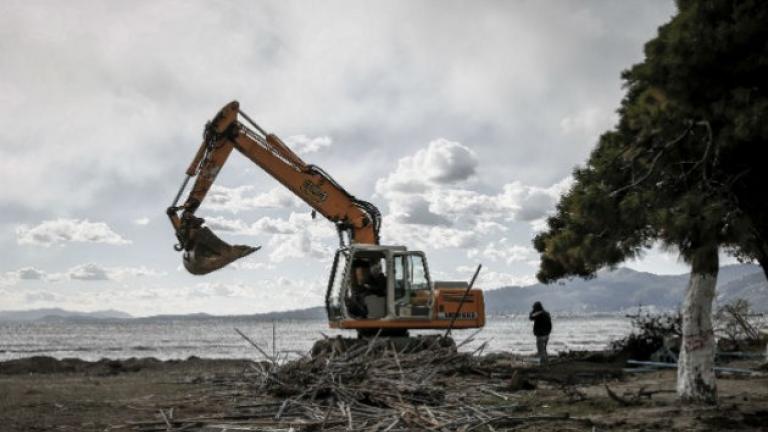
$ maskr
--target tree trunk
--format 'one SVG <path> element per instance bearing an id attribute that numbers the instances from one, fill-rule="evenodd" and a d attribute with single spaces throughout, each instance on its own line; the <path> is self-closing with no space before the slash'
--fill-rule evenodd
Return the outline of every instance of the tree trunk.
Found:
<path id="1" fill-rule="evenodd" d="M 765 223 L 756 225 L 753 221 L 753 218 L 748 218 L 752 227 L 752 232 L 754 239 L 754 246 L 756 258 L 762 269 L 768 281 L 768 243 L 766 240 L 766 233 L 764 228 Z"/>
<path id="2" fill-rule="evenodd" d="M 699 248 L 694 254 L 691 261 L 692 269 L 682 308 L 682 340 L 678 363 L 677 392 L 681 400 L 688 402 L 716 403 L 717 397 L 716 382 L 713 368 L 714 364 L 715 344 L 712 320 L 712 305 L 715 294 L 718 268 L 718 248 L 714 246 Z"/>
<path id="3" fill-rule="evenodd" d="M 761 244 L 757 259 L 763 271 L 766 278 L 767 281 L 768 279 L 768 253 L 764 252 L 766 251 L 766 246 Z"/>

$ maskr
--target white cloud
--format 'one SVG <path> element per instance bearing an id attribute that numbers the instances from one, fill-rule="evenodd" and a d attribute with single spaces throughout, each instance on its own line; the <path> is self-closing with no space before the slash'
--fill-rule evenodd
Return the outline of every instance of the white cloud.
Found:
<path id="1" fill-rule="evenodd" d="M 451 221 L 445 217 L 430 210 L 430 203 L 424 196 L 413 194 L 399 196 L 395 199 L 390 200 L 389 205 L 390 214 L 397 223 L 407 224 L 430 225 L 451 225 Z"/>
<path id="2" fill-rule="evenodd" d="M 233 284 L 227 284 L 219 282 L 205 282 L 194 285 L 187 293 L 187 297 L 193 298 L 198 297 L 204 298 L 211 297 L 228 297 L 241 296 L 248 292 L 247 288 L 242 284 L 237 283 Z"/>
<path id="3" fill-rule="evenodd" d="M 213 185 L 202 206 L 206 210 L 236 213 L 257 209 L 265 208 L 298 209 L 306 206 L 302 201 L 283 187 L 275 187 L 264 193 L 252 194 L 255 188 L 248 185 L 231 188 L 217 185 Z"/>
<path id="4" fill-rule="evenodd" d="M 40 280 L 45 279 L 46 273 L 43 271 L 33 267 L 23 267 L 25 268 L 20 268 L 17 272 L 19 279 L 24 280 Z"/>
<path id="5" fill-rule="evenodd" d="M 498 198 L 502 206 L 512 209 L 517 209 L 515 213 L 515 219 L 530 222 L 543 217 L 553 210 L 559 196 L 570 188 L 573 181 L 571 176 L 569 176 L 551 186 L 546 188 L 525 185 L 521 182 L 517 181 L 504 185 L 502 194 Z"/>
<path id="6" fill-rule="evenodd" d="M 479 257 L 487 259 L 493 262 L 503 262 L 507 264 L 511 264 L 517 262 L 525 262 L 529 261 L 536 256 L 536 252 L 531 247 L 513 244 L 506 238 L 503 238 L 498 241 L 492 241 L 485 244 L 483 248 L 470 249 L 467 253 L 468 258 L 474 258 Z"/>
<path id="7" fill-rule="evenodd" d="M 481 275 L 478 276 L 478 286 L 482 286 L 491 289 L 509 286 L 528 286 L 536 283 L 537 281 L 533 275 L 518 275 L 502 272 L 489 271 L 484 273 L 481 270 Z"/>
<path id="8" fill-rule="evenodd" d="M 59 296 L 47 291 L 34 291 L 25 294 L 24 298 L 26 302 L 31 303 L 50 303 L 58 301 L 62 298 Z"/>
<path id="9" fill-rule="evenodd" d="M 228 282 L 204 282 L 189 286 L 180 287 L 173 290 L 150 290 L 153 296 L 152 301 L 160 299 L 176 299 L 180 297 L 195 301 L 208 302 L 225 299 L 235 301 L 238 307 L 234 309 L 230 309 L 229 313 L 259 313 L 271 310 L 288 310 L 321 305 L 324 301 L 325 287 L 325 282 L 316 279 L 310 280 L 299 278 L 279 277 L 261 278 L 257 284 L 240 281 Z M 268 297 L 270 302 L 263 301 Z M 132 293 L 128 293 L 130 297 L 134 297 Z"/>
<path id="10" fill-rule="evenodd" d="M 241 235 L 254 235 L 257 233 L 251 230 L 251 228 L 245 221 L 238 219 L 230 219 L 216 216 L 210 217 L 211 216 L 205 218 L 205 225 L 215 232 L 229 232 Z"/>
<path id="11" fill-rule="evenodd" d="M 478 162 L 475 152 L 467 147 L 457 142 L 449 141 L 443 138 L 439 138 L 430 142 L 426 148 L 418 150 L 413 156 L 408 156 L 400 159 L 395 170 L 387 177 L 376 181 L 376 192 L 381 195 L 388 196 L 398 193 L 410 194 L 424 192 L 434 185 L 459 183 L 467 180 L 474 176 Z"/>
<path id="12" fill-rule="evenodd" d="M 503 185 L 501 193 L 495 194 L 486 194 L 475 191 L 463 189 L 449 189 L 445 188 L 432 190 L 426 196 L 430 203 L 430 209 L 437 214 L 450 215 L 456 218 L 461 217 L 470 217 L 486 221 L 494 219 L 513 220 L 531 222 L 546 216 L 553 211 L 558 198 L 573 182 L 570 176 L 553 185 L 545 188 L 527 185 L 519 181 L 515 181 Z"/>
<path id="13" fill-rule="evenodd" d="M 0 286 L 11 286 L 17 284 L 19 280 L 18 275 L 17 273 L 13 272 L 6 272 L 4 273 L 0 273 Z"/>
<path id="14" fill-rule="evenodd" d="M 99 243 L 118 245 L 130 244 L 131 242 L 115 232 L 105 222 L 92 222 L 88 220 L 70 219 L 57 219 L 43 222 L 36 226 L 20 225 L 16 228 L 17 243 L 23 245 L 27 244 L 47 247 L 70 242 Z"/>
<path id="15" fill-rule="evenodd" d="M 404 245 L 412 249 L 428 250 L 433 249 L 456 248 L 469 248 L 477 246 L 480 237 L 476 231 L 467 229 L 459 229 L 441 226 L 431 226 L 412 224 L 405 224 L 399 223 L 390 216 L 385 216 L 382 225 L 382 236 L 384 244 L 400 245 Z"/>
<path id="16" fill-rule="evenodd" d="M 166 273 L 161 271 L 157 271 L 144 266 L 137 267 L 107 267 L 106 269 L 111 279 L 117 280 L 121 280 L 129 278 L 154 277 L 158 277 L 166 275 Z"/>
<path id="17" fill-rule="evenodd" d="M 44 280 L 48 279 L 48 275 L 43 271 L 34 267 L 25 267 L 12 271 L 8 271 L 0 274 L 0 286 L 12 286 L 17 284 L 23 280 Z"/>
<path id="18" fill-rule="evenodd" d="M 276 269 L 275 265 L 269 263 L 238 260 L 228 265 L 227 268 L 231 268 L 237 270 L 270 271 Z"/>
<path id="19" fill-rule="evenodd" d="M 489 241 L 485 236 L 508 231 L 506 225 L 513 221 L 524 221 L 534 224 L 551 213 L 560 194 L 570 186 L 572 179 L 568 177 L 549 187 L 529 186 L 517 180 L 503 185 L 498 193 L 485 193 L 469 188 L 474 185 L 468 181 L 475 176 L 478 165 L 474 153 L 462 144 L 437 139 L 413 155 L 400 159 L 394 172 L 376 182 L 376 193 L 385 200 L 388 208 L 383 225 L 383 236 L 386 241 L 433 249 L 452 248 L 476 248 L 480 243 Z M 490 245 L 484 249 L 479 249 L 472 253 L 488 257 L 497 257 L 502 251 L 496 252 L 497 245 Z M 524 251 L 521 247 L 506 247 L 503 251 L 506 257 L 514 257 L 513 262 Z"/>
<path id="20" fill-rule="evenodd" d="M 63 276 L 72 280 L 93 281 L 107 281 L 105 280 L 120 281 L 128 278 L 147 277 L 156 277 L 165 275 L 165 273 L 153 270 L 144 266 L 134 267 L 107 267 L 92 263 L 83 264 L 75 266 L 64 272 Z M 59 275 L 52 275 L 53 278 Z"/>
<path id="21" fill-rule="evenodd" d="M 536 278 L 532 275 L 519 275 L 510 273 L 494 271 L 484 267 L 481 271 L 476 282 L 477 287 L 485 289 L 493 289 L 508 286 L 528 286 L 536 283 Z M 460 280 L 469 280 L 477 268 L 469 266 L 460 266 L 455 270 L 460 276 L 455 279 Z"/>
<path id="22" fill-rule="evenodd" d="M 269 234 L 292 234 L 298 232 L 296 231 L 301 228 L 293 221 L 289 217 L 289 220 L 278 218 L 263 217 L 256 221 L 251 227 L 254 231 Z"/>
<path id="23" fill-rule="evenodd" d="M 206 218 L 206 225 L 214 231 L 225 232 L 236 235 L 249 236 L 268 235 L 270 239 L 265 250 L 269 252 L 269 258 L 272 263 L 279 263 L 289 259 L 298 259 L 309 258 L 322 261 L 326 261 L 332 257 L 333 249 L 332 245 L 338 238 L 333 224 L 322 218 L 313 220 L 309 214 L 293 212 L 287 219 L 280 218 L 262 217 L 252 223 L 248 223 L 240 219 L 230 219 L 219 217 L 212 217 Z"/>
<path id="24" fill-rule="evenodd" d="M 295 234 L 308 229 L 315 237 L 335 237 L 335 232 L 332 224 L 323 218 L 313 220 L 309 214 L 299 213 L 292 212 L 287 219 L 282 218 L 262 217 L 258 219 L 253 223 L 249 223 L 241 219 L 232 219 L 215 216 L 205 218 L 205 223 L 211 230 L 216 231 L 228 232 L 237 235 L 251 236 L 280 234 L 282 235 Z"/>
<path id="25" fill-rule="evenodd" d="M 307 230 L 304 230 L 291 235 L 275 235 L 269 243 L 270 253 L 269 257 L 272 262 L 279 263 L 291 258 L 298 259 L 312 258 L 318 260 L 324 261 L 332 259 L 333 249 L 325 244 L 313 238 Z"/>
<path id="26" fill-rule="evenodd" d="M 302 134 L 300 135 L 293 135 L 285 139 L 285 143 L 295 152 L 300 155 L 303 155 L 317 152 L 324 148 L 330 147 L 332 143 L 331 138 L 327 136 L 311 137 Z"/>
<path id="27" fill-rule="evenodd" d="M 144 226 L 149 224 L 150 220 L 148 217 L 142 217 L 133 220 L 133 223 L 140 226 Z"/>
<path id="28" fill-rule="evenodd" d="M 163 276 L 165 273 L 150 269 L 144 266 L 134 267 L 125 266 L 107 267 L 92 263 L 87 263 L 74 266 L 63 272 L 48 272 L 32 267 L 24 267 L 14 271 L 11 271 L 0 274 L 0 286 L 5 285 L 15 285 L 24 280 L 36 280 L 48 282 L 60 282 L 64 280 L 93 281 L 106 281 L 108 280 L 119 281 L 131 278 L 152 276 L 153 277 Z"/>
<path id="29" fill-rule="evenodd" d="M 476 223 L 475 230 L 479 233 L 484 235 L 487 234 L 491 234 L 495 232 L 507 232 L 509 228 L 497 222 L 480 220 Z"/>
<path id="30" fill-rule="evenodd" d="M 215 232 L 220 231 L 232 233 L 238 235 L 255 236 L 263 234 L 291 234 L 297 232 L 297 227 L 292 224 L 289 220 L 279 218 L 263 217 L 250 224 L 240 219 L 230 219 L 222 217 L 207 217 L 205 220 L 208 227 Z"/>
<path id="31" fill-rule="evenodd" d="M 449 215 L 454 218 L 459 218 L 465 216 L 470 216 L 482 220 L 498 218 L 512 218 L 519 208 L 516 204 L 501 201 L 499 196 L 484 194 L 473 190 L 441 188 L 433 190 L 425 195 L 430 202 L 430 208 L 436 213 L 444 215 Z"/>
<path id="32" fill-rule="evenodd" d="M 530 221 L 530 225 L 533 231 L 539 233 L 537 232 L 542 232 L 546 230 L 548 227 L 547 220 L 548 218 L 549 217 L 545 216 L 538 219 L 535 219 Z"/>
<path id="33" fill-rule="evenodd" d="M 474 234 L 465 230 L 449 228 L 453 223 L 435 202 L 443 198 L 446 191 L 453 191 L 452 185 L 464 183 L 474 177 L 478 163 L 477 156 L 471 149 L 459 143 L 440 138 L 430 142 L 427 147 L 416 151 L 414 155 L 401 158 L 393 172 L 376 182 L 376 194 L 386 199 L 389 210 L 383 226 L 383 236 L 393 242 L 402 243 L 412 235 L 414 243 L 422 245 L 428 243 L 436 248 L 472 244 L 475 240 Z"/>
<path id="34" fill-rule="evenodd" d="M 507 225 L 514 221 L 523 221 L 533 224 L 551 213 L 560 194 L 570 186 L 570 177 L 548 187 L 528 186 L 517 180 L 503 185 L 498 193 L 484 193 L 471 188 L 477 185 L 470 182 L 479 167 L 472 151 L 460 144 L 443 141 L 434 141 L 411 156 L 400 159 L 394 172 L 376 182 L 376 193 L 385 199 L 388 208 L 382 224 L 382 238 L 386 244 L 399 244 L 428 251 L 453 248 L 466 250 L 470 258 L 478 257 L 507 264 L 532 261 L 533 253 L 530 247 L 515 244 L 505 238 L 498 241 L 498 234 L 509 232 Z M 524 280 L 498 276 L 496 281 Z M 458 160 L 471 161 L 464 164 L 456 164 Z M 440 175 L 428 175 L 431 171 Z"/>
<path id="35" fill-rule="evenodd" d="M 475 176 L 478 165 L 477 157 L 472 150 L 459 143 L 439 139 L 429 143 L 428 147 L 418 150 L 414 155 L 401 158 L 393 172 L 376 182 L 376 193 L 387 200 L 390 212 L 398 223 L 433 225 L 451 225 L 451 221 L 465 217 L 486 221 L 497 218 L 530 221 L 542 217 L 552 210 L 559 195 L 571 185 L 570 176 L 547 188 L 526 185 L 519 181 L 504 184 L 499 194 L 488 194 L 467 188 L 467 181 Z"/>
<path id="36" fill-rule="evenodd" d="M 429 143 L 427 148 L 416 153 L 410 162 L 411 168 L 417 170 L 430 181 L 441 184 L 449 184 L 466 180 L 474 175 L 478 162 L 475 152 L 462 144 L 440 138 Z M 402 165 L 409 165 L 406 161 Z"/>
<path id="37" fill-rule="evenodd" d="M 77 280 L 92 281 L 107 280 L 111 279 L 106 269 L 96 264 L 90 263 L 76 266 L 67 271 L 67 274 L 70 279 Z"/>

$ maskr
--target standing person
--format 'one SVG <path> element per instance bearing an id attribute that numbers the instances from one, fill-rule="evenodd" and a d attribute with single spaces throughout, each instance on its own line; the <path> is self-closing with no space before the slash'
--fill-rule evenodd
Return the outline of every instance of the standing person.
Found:
<path id="1" fill-rule="evenodd" d="M 547 345 L 552 326 L 550 314 L 544 309 L 541 303 L 537 301 L 533 305 L 532 311 L 529 316 L 530 320 L 534 321 L 533 332 L 536 337 L 537 352 L 540 359 L 541 364 L 547 363 L 548 359 L 547 350 Z"/>

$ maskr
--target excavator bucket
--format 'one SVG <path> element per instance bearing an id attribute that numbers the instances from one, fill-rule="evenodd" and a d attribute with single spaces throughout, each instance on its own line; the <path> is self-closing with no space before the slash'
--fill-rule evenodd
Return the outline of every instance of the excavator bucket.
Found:
<path id="1" fill-rule="evenodd" d="M 230 245 L 217 237 L 208 227 L 202 227 L 195 230 L 193 247 L 184 253 L 183 260 L 184 267 L 191 273 L 197 275 L 203 275 L 219 269 L 238 259 L 246 256 L 260 249 L 260 247 L 253 247 L 245 245 Z"/>

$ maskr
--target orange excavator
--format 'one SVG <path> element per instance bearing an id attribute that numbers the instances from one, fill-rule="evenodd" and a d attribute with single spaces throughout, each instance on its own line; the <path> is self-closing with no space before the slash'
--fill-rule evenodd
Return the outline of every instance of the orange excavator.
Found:
<path id="1" fill-rule="evenodd" d="M 195 214 L 232 151 L 236 149 L 299 197 L 317 212 L 336 225 L 340 246 L 334 257 L 326 294 L 326 307 L 330 328 L 355 329 L 361 335 L 381 334 L 389 336 L 407 335 L 409 329 L 445 329 L 447 334 L 452 329 L 480 328 L 485 324 L 484 298 L 481 290 L 472 288 L 479 269 L 470 283 L 432 281 L 424 252 L 408 250 L 405 246 L 386 246 L 380 244 L 381 213 L 373 204 L 356 198 L 319 167 L 306 163 L 277 136 L 266 132 L 239 109 L 239 103 L 234 101 L 225 106 L 205 127 L 202 142 L 186 172 L 186 176 L 172 204 L 167 211 L 178 240 L 175 250 L 183 252 L 183 264 L 190 273 L 198 275 L 207 274 L 260 249 L 243 245 L 230 245 L 217 237 Z M 195 181 L 185 203 L 177 205 L 193 176 Z"/>

